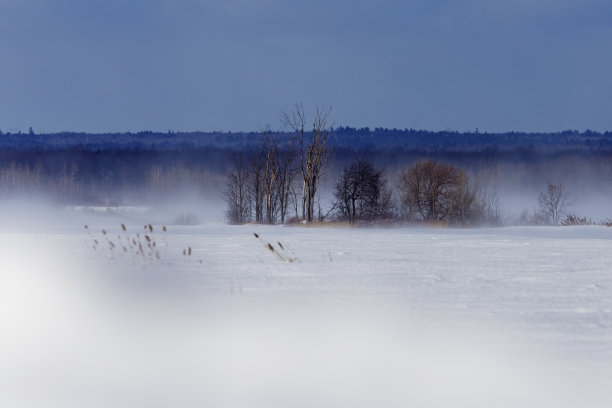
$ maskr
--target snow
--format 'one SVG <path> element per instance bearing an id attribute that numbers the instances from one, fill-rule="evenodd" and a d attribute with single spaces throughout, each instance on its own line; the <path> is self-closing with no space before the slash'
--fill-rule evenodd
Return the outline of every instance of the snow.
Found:
<path id="1" fill-rule="evenodd" d="M 243 407 L 327 407 L 350 406 L 485 407 L 610 406 L 612 395 L 612 229 L 598 226 L 564 227 L 520 227 L 489 229 L 308 227 L 210 224 L 195 226 L 152 225 L 153 232 L 145 231 L 146 220 L 131 216 L 123 233 L 118 213 L 103 216 L 78 213 L 63 224 L 53 223 L 36 231 L 0 231 L 0 405 L 24 407 L 187 406 Z M 118 244 L 137 235 L 155 240 L 159 258 L 118 249 Z M 104 243 L 92 250 L 93 239 Z M 113 251 L 105 240 L 115 242 Z M 193 255 L 181 254 L 190 247 Z"/>

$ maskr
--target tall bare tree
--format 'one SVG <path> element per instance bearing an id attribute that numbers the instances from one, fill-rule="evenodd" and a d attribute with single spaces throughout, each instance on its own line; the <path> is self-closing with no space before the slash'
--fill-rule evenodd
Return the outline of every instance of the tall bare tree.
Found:
<path id="1" fill-rule="evenodd" d="M 234 224 L 241 224 L 247 222 L 250 214 L 249 203 L 249 195 L 248 191 L 249 177 L 248 164 L 243 152 L 235 152 L 230 155 L 231 168 L 227 171 L 227 177 L 226 186 L 224 190 L 224 194 L 227 206 L 225 215 L 229 223 Z"/>
<path id="2" fill-rule="evenodd" d="M 267 132 L 265 138 L 263 149 L 265 156 L 265 163 L 263 176 L 263 180 L 265 203 L 265 222 L 272 225 L 276 219 L 276 206 L 278 198 L 277 192 L 278 174 L 278 138 L 269 132 Z"/>
<path id="3" fill-rule="evenodd" d="M 242 223 L 250 221 L 273 224 L 279 220 L 284 223 L 287 215 L 291 196 L 295 195 L 293 186 L 297 171 L 294 166 L 295 151 L 290 147 L 281 147 L 278 134 L 266 132 L 262 144 L 245 152 L 236 152 L 230 156 L 231 167 L 227 174 L 226 187 L 224 191 L 226 202 L 226 217 L 229 223 Z"/>
<path id="4" fill-rule="evenodd" d="M 499 196 L 494 186 L 488 185 L 480 181 L 476 181 L 472 191 L 474 192 L 476 201 L 475 206 L 474 215 L 476 223 L 492 226 L 500 226 L 504 224 L 504 216 L 500 207 Z"/>
<path id="5" fill-rule="evenodd" d="M 328 109 L 316 108 L 311 132 L 305 131 L 306 119 L 302 104 L 297 104 L 292 112 L 281 112 L 281 118 L 285 125 L 289 127 L 294 134 L 297 143 L 300 161 L 300 167 L 303 184 L 302 187 L 302 220 L 308 222 L 312 222 L 314 218 L 315 199 L 320 180 L 321 172 L 329 157 L 329 151 L 326 145 L 329 134 L 329 117 L 331 112 L 331 108 Z"/>
<path id="6" fill-rule="evenodd" d="M 250 206 L 256 223 L 264 223 L 265 178 L 267 157 L 267 152 L 263 146 L 252 148 L 249 154 L 249 180 L 248 185 Z"/>
<path id="7" fill-rule="evenodd" d="M 292 146 L 287 146 L 287 147 L 278 151 L 278 156 L 276 162 L 277 169 L 276 172 L 276 185 L 280 220 L 281 224 L 285 223 L 288 212 L 289 202 L 294 192 L 294 183 L 297 172 L 294 166 L 295 158 L 295 151 Z"/>

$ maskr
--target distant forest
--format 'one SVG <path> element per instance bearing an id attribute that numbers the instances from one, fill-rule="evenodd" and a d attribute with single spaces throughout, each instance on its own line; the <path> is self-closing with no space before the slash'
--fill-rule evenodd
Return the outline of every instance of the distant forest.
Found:
<path id="1" fill-rule="evenodd" d="M 44 194 L 57 202 L 78 205 L 140 205 L 181 199 L 179 193 L 188 191 L 197 195 L 222 198 L 227 176 L 232 166 L 230 157 L 236 153 L 252 151 L 262 145 L 270 132 L 151 132 L 94 134 L 69 132 L 46 134 L 38 134 L 31 130 L 25 133 L 0 132 L 0 199 Z M 417 161 L 432 159 L 461 168 L 470 178 L 499 194 L 501 200 L 519 191 L 533 195 L 551 183 L 563 183 L 572 194 L 582 196 L 595 192 L 606 195 L 612 194 L 612 133 L 566 131 L 554 133 L 492 133 L 382 129 L 337 127 L 329 129 L 327 143 L 331 159 L 322 173 L 317 199 L 317 212 L 323 206 L 323 213 L 333 200 L 333 192 L 339 174 L 357 159 L 366 160 L 382 171 L 381 175 L 390 189 L 396 188 L 401 171 Z M 280 150 L 290 146 L 293 134 L 284 132 L 275 134 Z"/>
<path id="2" fill-rule="evenodd" d="M 336 127 L 331 129 L 327 143 L 328 147 L 352 150 L 371 150 L 382 151 L 401 150 L 405 152 L 412 151 L 419 151 L 427 153 L 448 152 L 481 152 L 487 150 L 503 152 L 518 151 L 527 151 L 537 153 L 555 153 L 568 152 L 599 153 L 612 151 L 612 132 L 601 133 L 589 130 L 582 132 L 572 130 L 550 133 L 529 133 L 513 132 L 501 133 L 442 131 L 437 132 L 409 129 L 366 128 Z M 0 132 L 0 150 L 52 150 L 74 148 L 85 150 L 115 150 L 119 149 L 164 150 L 211 148 L 241 150 L 259 145 L 263 142 L 266 132 L 154 132 L 150 131 L 115 133 L 100 133 L 96 134 L 72 132 L 49 133 L 37 134 L 30 128 L 30 132 Z M 279 136 L 281 143 L 288 143 L 293 135 L 289 132 L 280 132 Z"/>

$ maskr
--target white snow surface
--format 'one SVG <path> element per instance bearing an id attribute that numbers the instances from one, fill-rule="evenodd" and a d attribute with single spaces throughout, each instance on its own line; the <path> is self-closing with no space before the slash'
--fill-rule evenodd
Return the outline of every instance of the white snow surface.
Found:
<path id="1" fill-rule="evenodd" d="M 0 232 L 0 406 L 7 407 L 547 407 L 609 407 L 612 402 L 612 228 L 596 226 L 547 228 L 537 227 L 483 229 L 306 227 L 205 225 L 183 226 L 152 224 L 153 232 L 146 231 L 143 220 L 131 218 L 123 232 L 120 217 L 76 214 L 64 223 Z M 128 248 L 132 239 L 146 242 L 145 234 L 154 242 L 160 258 Z"/>

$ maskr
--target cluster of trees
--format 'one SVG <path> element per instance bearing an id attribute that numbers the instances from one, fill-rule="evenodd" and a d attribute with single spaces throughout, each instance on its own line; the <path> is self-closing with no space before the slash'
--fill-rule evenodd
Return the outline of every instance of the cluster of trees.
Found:
<path id="1" fill-rule="evenodd" d="M 332 206 L 324 215 L 319 211 L 319 220 L 329 217 L 352 224 L 363 222 L 399 220 L 414 222 L 457 224 L 481 224 L 500 225 L 503 221 L 497 195 L 473 183 L 462 169 L 446 163 L 430 160 L 417 162 L 399 172 L 398 184 L 399 200 L 394 198 L 394 189 L 390 187 L 383 170 L 379 169 L 366 159 L 358 158 L 342 170 L 335 183 Z M 230 223 L 243 223 L 247 222 L 268 223 L 285 222 L 285 218 L 276 216 L 286 210 L 282 207 L 290 202 L 297 203 L 293 181 L 295 173 L 290 164 L 279 172 L 287 182 L 281 191 L 279 183 L 276 189 L 265 188 L 264 195 L 260 196 L 260 173 L 256 169 L 268 167 L 254 160 L 246 161 L 243 154 L 234 155 L 234 167 L 228 174 L 228 180 L 226 188 L 227 218 Z M 310 221 L 315 220 L 304 207 L 301 218 L 295 205 L 295 219 Z M 265 214 L 260 211 L 262 198 L 266 198 Z M 264 180 L 272 180 L 264 175 Z M 258 157 L 251 153 L 250 158 Z M 267 186 L 274 184 L 263 182 Z M 280 201 L 284 195 L 286 201 Z M 304 194 L 309 194 L 307 188 Z M 273 203 L 272 208 L 267 203 Z"/>
<path id="2" fill-rule="evenodd" d="M 472 182 L 463 170 L 447 163 L 430 160 L 416 162 L 400 170 L 395 191 L 388 183 L 383 171 L 378 169 L 365 159 L 355 159 L 352 164 L 344 169 L 336 184 L 334 206 L 336 219 L 348 221 L 352 224 L 364 221 L 399 221 L 472 225 L 479 224 L 500 225 L 503 221 L 497 195 L 476 183 Z M 396 200 L 394 192 L 400 196 Z"/>
<path id="3" fill-rule="evenodd" d="M 330 217 L 353 224 L 358 222 L 402 219 L 414 222 L 418 221 L 454 224 L 501 224 L 502 219 L 497 200 L 497 196 L 470 182 L 468 175 L 461 169 L 446 163 L 430 160 L 417 162 L 400 172 L 398 181 L 399 201 L 394 198 L 393 190 L 388 183 L 383 170 L 378 168 L 369 160 L 362 158 L 356 159 L 342 170 L 335 183 L 332 206 L 324 215 L 316 198 L 322 174 L 331 154 L 326 142 L 329 134 L 328 119 L 330 111 L 316 110 L 311 129 L 306 130 L 306 119 L 302 105 L 297 105 L 294 111 L 282 113 L 282 121 L 294 134 L 292 144 L 280 146 L 278 135 L 267 133 L 262 146 L 233 153 L 224 193 L 226 201 L 226 217 L 229 223 L 238 224 L 249 222 L 274 224 L 287 222 L 289 214 L 292 210 L 292 220 L 310 222 Z M 301 184 L 301 200 L 297 197 Z M 318 203 L 318 212 L 315 218 L 315 207 Z"/>
<path id="4" fill-rule="evenodd" d="M 293 186 L 297 173 L 293 164 L 295 157 L 295 152 L 291 149 L 279 149 L 275 136 L 269 134 L 261 147 L 252 149 L 248 151 L 233 152 L 230 158 L 232 166 L 228 172 L 224 193 L 227 205 L 226 216 L 229 222 L 239 224 L 251 221 L 262 223 L 274 224 L 278 221 L 285 223 L 288 214 L 290 200 L 296 203 Z"/>
<path id="5" fill-rule="evenodd" d="M 365 158 L 356 158 L 334 176 L 333 200 L 323 213 L 317 195 L 321 178 L 330 157 L 330 151 L 327 145 L 329 112 L 317 109 L 310 129 L 306 130 L 306 119 L 302 105 L 297 105 L 294 111 L 282 114 L 282 121 L 293 133 L 292 143 L 279 143 L 279 134 L 267 133 L 261 146 L 233 153 L 225 187 L 226 217 L 230 223 L 239 224 L 250 222 L 271 224 L 300 221 L 305 222 L 328 219 L 348 222 L 352 224 L 377 221 L 397 221 L 450 224 L 455 225 L 502 225 L 504 221 L 497 194 L 487 186 L 471 179 L 466 171 L 457 166 L 437 160 L 419 160 L 401 168 L 394 183 L 390 183 L 384 171 Z M 538 196 L 539 207 L 535 216 L 538 224 L 558 225 L 563 222 L 570 202 L 564 186 L 560 184 L 549 184 L 547 189 Z"/>
<path id="6" fill-rule="evenodd" d="M 316 198 L 323 170 L 329 158 L 327 143 L 330 128 L 329 121 L 330 110 L 316 109 L 311 129 L 307 129 L 307 119 L 302 105 L 296 105 L 294 111 L 282 113 L 282 122 L 292 130 L 294 136 L 290 143 L 281 145 L 279 134 L 266 133 L 264 142 L 261 146 L 233 153 L 231 157 L 232 166 L 228 173 L 227 181 L 224 193 L 227 205 L 226 218 L 231 223 L 244 223 L 249 221 L 272 224 L 279 222 L 284 223 L 287 219 L 290 209 L 294 210 L 295 218 L 311 223 L 315 218 L 315 210 Z M 301 201 L 297 197 L 296 186 L 298 178 L 301 185 Z M 297 208 L 301 206 L 301 217 Z"/>
<path id="7" fill-rule="evenodd" d="M 324 215 L 319 208 L 317 220 L 331 219 L 352 224 L 377 221 L 402 221 L 414 223 L 440 223 L 454 225 L 502 225 L 505 221 L 499 203 L 499 198 L 494 191 L 473 181 L 463 169 L 444 162 L 430 160 L 418 161 L 400 171 L 395 190 L 390 186 L 383 170 L 378 168 L 367 159 L 357 158 L 342 170 L 335 182 L 331 207 Z M 298 155 L 295 151 L 276 149 L 272 136 L 260 149 L 234 154 L 232 158 L 233 168 L 228 172 L 225 193 L 227 208 L 226 215 L 229 222 L 238 224 L 249 222 L 274 224 L 286 222 L 290 204 L 294 215 L 292 221 L 301 220 L 306 222 L 315 220 L 314 214 L 309 214 L 311 206 L 304 201 L 314 198 L 313 189 L 309 189 L 303 175 L 299 179 L 299 169 L 293 164 Z M 547 188 L 538 195 L 538 206 L 531 217 L 526 210 L 517 219 L 516 224 L 533 225 L 568 225 L 585 224 L 586 220 L 568 212 L 572 202 L 563 184 L 548 184 Z M 297 180 L 303 183 L 302 198 L 302 214 L 298 212 Z"/>

